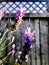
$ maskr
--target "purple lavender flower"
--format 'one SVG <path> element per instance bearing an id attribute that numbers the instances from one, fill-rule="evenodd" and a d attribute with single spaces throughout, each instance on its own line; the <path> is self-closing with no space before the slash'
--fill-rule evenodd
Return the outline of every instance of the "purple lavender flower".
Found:
<path id="1" fill-rule="evenodd" d="M 16 15 L 17 19 L 22 20 L 22 18 L 24 15 L 23 9 L 22 9 L 18 10 L 18 11 Z"/>
<path id="2" fill-rule="evenodd" d="M 25 30 L 24 36 L 24 40 L 30 44 L 31 45 L 32 44 L 32 40 L 34 40 L 34 35 L 35 31 L 31 32 L 31 28 L 29 27 L 28 26 Z"/>

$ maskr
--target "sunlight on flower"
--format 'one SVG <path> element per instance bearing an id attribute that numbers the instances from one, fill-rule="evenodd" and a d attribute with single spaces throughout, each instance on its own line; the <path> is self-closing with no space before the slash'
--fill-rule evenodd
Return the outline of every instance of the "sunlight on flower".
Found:
<path id="1" fill-rule="evenodd" d="M 14 49 L 15 48 L 15 44 L 12 44 L 12 48 Z"/>
<path id="2" fill-rule="evenodd" d="M 32 45 L 29 47 L 32 48 Z"/>
<path id="3" fill-rule="evenodd" d="M 23 52 L 19 51 L 19 55 L 20 54 Z"/>

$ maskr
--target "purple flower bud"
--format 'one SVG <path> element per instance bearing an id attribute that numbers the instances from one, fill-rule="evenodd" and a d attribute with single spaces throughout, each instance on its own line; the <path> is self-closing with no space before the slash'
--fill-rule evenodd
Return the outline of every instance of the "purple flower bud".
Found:
<path id="1" fill-rule="evenodd" d="M 12 57 L 15 53 L 15 50 L 13 49 L 11 53 L 12 53 Z"/>
<path id="2" fill-rule="evenodd" d="M 24 37 L 25 41 L 30 41 L 31 43 L 34 38 L 34 35 L 35 31 L 31 32 L 31 28 L 29 27 L 28 26 L 25 30 Z"/>
<path id="3" fill-rule="evenodd" d="M 16 15 L 16 18 L 20 20 L 22 20 L 22 18 L 24 15 L 23 9 L 22 9 L 18 10 L 18 11 Z"/>

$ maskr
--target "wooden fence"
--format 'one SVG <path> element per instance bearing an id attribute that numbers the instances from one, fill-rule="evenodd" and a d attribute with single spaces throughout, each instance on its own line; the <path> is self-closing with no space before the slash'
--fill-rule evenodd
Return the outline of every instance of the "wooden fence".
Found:
<path id="1" fill-rule="evenodd" d="M 20 25 L 18 30 L 14 33 L 12 34 L 16 36 L 15 42 L 14 43 L 18 46 L 19 44 L 21 48 L 22 45 L 24 40 L 23 37 L 24 30 L 27 26 L 31 26 L 32 31 L 35 30 L 35 42 L 33 43 L 33 47 L 31 51 L 31 53 L 29 57 L 28 63 L 26 64 L 31 65 L 49 65 L 49 16 L 48 18 L 49 14 L 43 14 L 45 13 L 41 14 L 26 14 L 26 15 L 23 19 L 23 21 L 21 25 Z M 1 26 L 2 30 L 3 30 L 3 28 L 4 24 L 9 20 L 7 19 L 8 17 L 8 15 L 6 15 L 7 18 L 5 20 L 3 19 L 1 23 L 2 28 Z M 14 21 L 13 17 L 14 17 L 14 15 L 12 16 L 11 14 L 10 22 L 13 22 Z M 6 52 L 10 50 L 7 50 L 10 48 L 8 48 L 7 47 Z M 9 63 L 8 65 L 10 65 Z M 1 30 L 1 29 L 0 28 L 0 30 Z M 9 62 L 9 61 L 8 60 L 8 62 Z M 11 63 L 11 65 L 12 65 L 12 64 Z"/>

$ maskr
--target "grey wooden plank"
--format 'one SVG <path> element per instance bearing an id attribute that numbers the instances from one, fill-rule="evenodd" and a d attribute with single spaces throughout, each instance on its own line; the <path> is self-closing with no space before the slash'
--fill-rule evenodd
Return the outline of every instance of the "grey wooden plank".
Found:
<path id="1" fill-rule="evenodd" d="M 36 54 L 37 60 L 37 64 L 34 65 L 40 65 L 40 61 L 39 52 L 39 19 L 35 19 L 34 23 L 35 21 L 35 31 L 36 43 Z"/>
<path id="2" fill-rule="evenodd" d="M 47 20 L 40 20 L 41 22 L 41 38 L 42 50 L 42 64 L 44 65 L 48 65 L 48 56 L 47 52 L 48 48 L 47 43 L 47 39 L 48 35 L 47 37 L 48 33 L 48 26 L 47 28 L 48 23 Z"/>

